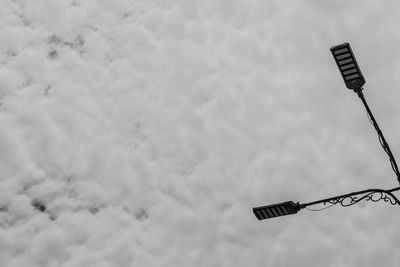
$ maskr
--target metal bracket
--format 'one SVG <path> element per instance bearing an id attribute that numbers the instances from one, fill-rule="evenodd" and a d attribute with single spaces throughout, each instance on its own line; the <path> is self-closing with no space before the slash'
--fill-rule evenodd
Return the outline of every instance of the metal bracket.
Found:
<path id="1" fill-rule="evenodd" d="M 369 189 L 361 191 L 354 192 L 347 194 L 337 196 L 316 201 L 303 204 L 300 204 L 300 208 L 306 208 L 304 207 L 320 204 L 326 205 L 330 204 L 331 206 L 339 204 L 344 207 L 351 206 L 363 200 L 374 202 L 377 202 L 382 200 L 392 205 L 400 205 L 400 201 L 392 192 L 400 190 L 400 187 L 396 187 L 388 190 L 380 189 Z"/>

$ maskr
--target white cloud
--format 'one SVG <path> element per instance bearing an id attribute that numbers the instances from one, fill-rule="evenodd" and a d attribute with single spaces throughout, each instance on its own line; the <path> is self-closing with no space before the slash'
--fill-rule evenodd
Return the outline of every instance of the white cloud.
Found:
<path id="1" fill-rule="evenodd" d="M 396 134 L 400 129 L 395 122 L 400 113 L 396 105 L 397 31 L 396 3 L 327 1 L 282 2 L 243 1 L 120 1 L 1 1 L 0 100 L 0 266 L 274 266 L 377 266 L 396 266 L 399 243 L 395 236 L 396 211 L 386 203 L 364 204 L 345 209 L 337 207 L 318 213 L 304 211 L 294 216 L 258 222 L 250 210 L 254 206 L 289 200 L 305 202 L 371 187 L 389 187 L 395 185 L 394 176 L 359 100 L 343 85 L 328 48 L 343 41 L 350 41 L 367 81 L 365 94 L 396 156 L 398 142 Z"/>

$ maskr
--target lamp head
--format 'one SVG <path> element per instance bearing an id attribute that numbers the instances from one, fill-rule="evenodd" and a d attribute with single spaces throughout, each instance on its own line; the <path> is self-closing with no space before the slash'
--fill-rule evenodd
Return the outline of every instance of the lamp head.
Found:
<path id="1" fill-rule="evenodd" d="M 356 92 L 361 90 L 363 85 L 365 84 L 365 80 L 361 72 L 351 48 L 348 42 L 342 44 L 331 47 L 330 49 L 344 81 L 347 88 L 355 91 Z"/>
<path id="2" fill-rule="evenodd" d="M 299 203 L 295 203 L 292 201 L 289 201 L 281 203 L 264 206 L 257 207 L 253 208 L 253 212 L 259 221 L 260 220 L 269 219 L 271 218 L 288 215 L 292 214 L 296 214 L 301 208 L 300 204 Z"/>

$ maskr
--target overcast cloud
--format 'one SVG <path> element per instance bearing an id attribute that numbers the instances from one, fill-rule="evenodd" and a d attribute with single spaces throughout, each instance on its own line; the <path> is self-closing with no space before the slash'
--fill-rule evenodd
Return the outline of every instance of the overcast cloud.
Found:
<path id="1" fill-rule="evenodd" d="M 397 231 L 400 211 L 386 203 L 363 203 L 348 208 L 334 207 L 321 212 L 303 211 L 296 215 L 258 222 L 251 207 L 289 200 L 304 202 L 368 188 L 391 188 L 398 184 L 358 97 L 345 87 L 329 50 L 332 45 L 350 42 L 366 80 L 365 95 L 395 155 L 400 154 L 400 93 L 398 88 L 400 64 L 399 2 L 395 1 L 310 1 L 208 0 L 144 1 L 122 0 L 108 1 L 0 0 L 0 266 L 118 266 L 261 266 L 400 266 L 400 237 Z"/>

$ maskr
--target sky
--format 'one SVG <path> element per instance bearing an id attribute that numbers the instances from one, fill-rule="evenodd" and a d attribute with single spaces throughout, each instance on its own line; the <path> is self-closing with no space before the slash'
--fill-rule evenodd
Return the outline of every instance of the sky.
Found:
<path id="1" fill-rule="evenodd" d="M 330 266 L 398 266 L 400 262 L 399 210 L 385 202 L 363 202 L 348 208 L 337 206 L 318 212 L 303 210 L 296 215 L 258 221 L 252 212 L 253 207 L 290 200 L 301 203 L 369 188 L 393 188 L 398 183 L 358 96 L 346 88 L 329 50 L 330 46 L 350 42 L 366 81 L 364 94 L 395 156 L 400 155 L 400 111 L 398 86 L 400 66 L 399 2 L 390 0 L 345 1 L 177 0 L 84 0 L 0 0 L 0 266 L 24 266 L 120 266 L 250 266 Z"/>

